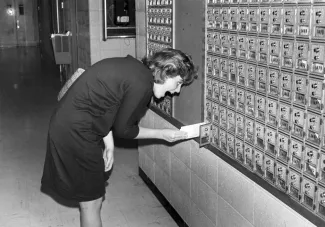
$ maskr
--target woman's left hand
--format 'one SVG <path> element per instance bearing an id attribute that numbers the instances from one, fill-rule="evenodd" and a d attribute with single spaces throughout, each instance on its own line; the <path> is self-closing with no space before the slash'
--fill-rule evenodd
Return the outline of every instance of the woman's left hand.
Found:
<path id="1" fill-rule="evenodd" d="M 103 157 L 105 165 L 105 172 L 107 172 L 111 170 L 114 162 L 114 150 L 109 149 L 105 149 L 103 153 Z"/>
<path id="2" fill-rule="evenodd" d="M 104 144 L 105 144 L 105 148 L 103 152 L 103 157 L 105 165 L 105 172 L 110 171 L 112 167 L 114 162 L 114 141 L 112 131 L 110 131 L 107 136 L 103 138 Z"/>

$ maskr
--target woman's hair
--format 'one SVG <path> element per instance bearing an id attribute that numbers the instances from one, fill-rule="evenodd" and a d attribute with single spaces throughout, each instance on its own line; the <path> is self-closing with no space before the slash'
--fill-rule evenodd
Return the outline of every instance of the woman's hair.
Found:
<path id="1" fill-rule="evenodd" d="M 159 83 L 160 84 L 164 83 L 167 78 L 173 78 L 179 75 L 183 80 L 184 85 L 190 84 L 193 80 L 197 78 L 197 69 L 194 65 L 191 57 L 179 50 L 168 48 L 157 52 L 148 58 L 146 57 L 142 59 L 143 64 L 144 64 L 153 72 L 154 78 L 155 83 Z"/>

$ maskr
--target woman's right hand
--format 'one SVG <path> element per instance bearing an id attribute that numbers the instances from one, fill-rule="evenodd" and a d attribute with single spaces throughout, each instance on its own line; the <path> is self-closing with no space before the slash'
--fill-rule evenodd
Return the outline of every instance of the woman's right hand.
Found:
<path id="1" fill-rule="evenodd" d="M 188 138 L 188 136 L 187 132 L 182 131 L 173 129 L 161 129 L 160 132 L 160 138 L 166 141 L 171 142 L 175 142 L 180 140 L 184 140 Z"/>

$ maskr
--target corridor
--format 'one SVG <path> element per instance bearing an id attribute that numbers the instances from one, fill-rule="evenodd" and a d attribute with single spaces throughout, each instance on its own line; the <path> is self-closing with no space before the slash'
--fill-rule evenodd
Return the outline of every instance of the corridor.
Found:
<path id="1" fill-rule="evenodd" d="M 34 47 L 27 48 L 16 48 L 0 49 L 0 227 L 79 227 L 79 211 L 75 204 L 69 204 L 65 202 L 58 202 L 40 191 L 40 182 L 45 154 L 48 123 L 52 111 L 56 103 L 56 99 L 60 86 L 57 67 L 46 65 L 41 62 L 38 48 Z M 103 227 L 154 227 L 158 226 L 173 227 L 177 225 L 143 182 L 138 175 L 138 154 L 136 148 L 124 148 L 120 145 L 115 151 L 115 166 L 106 190 L 106 195 L 102 211 Z"/>

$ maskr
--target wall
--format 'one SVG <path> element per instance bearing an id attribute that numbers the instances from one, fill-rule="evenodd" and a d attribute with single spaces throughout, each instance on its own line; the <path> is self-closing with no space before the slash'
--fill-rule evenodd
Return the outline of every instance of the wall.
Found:
<path id="1" fill-rule="evenodd" d="M 102 59 L 112 57 L 122 57 L 128 54 L 135 56 L 135 39 L 111 39 L 103 42 L 103 2 L 96 0 L 78 0 L 77 3 L 76 16 L 77 50 L 73 50 L 77 52 L 77 67 L 86 69 L 93 64 Z M 67 15 L 69 12 L 69 1 L 65 0 L 65 7 L 66 7 L 64 20 L 65 22 L 66 30 L 71 30 L 73 25 L 70 25 L 71 18 Z"/>
<path id="2" fill-rule="evenodd" d="M 164 144 L 151 144 L 143 140 L 139 140 L 139 164 L 141 168 L 190 227 L 254 227 L 284 227 L 288 226 L 303 227 L 314 227 L 314 225 L 259 186 L 211 152 L 204 148 L 199 148 L 198 144 L 192 140 L 180 143 L 173 146 L 169 146 Z M 159 128 L 176 128 L 150 110 L 141 121 L 140 125 L 144 127 Z"/>
<path id="3" fill-rule="evenodd" d="M 188 124 L 201 122 L 202 118 L 202 112 L 200 107 L 202 106 L 202 94 L 203 90 L 202 87 L 204 68 L 204 35 L 204 5 L 205 1 L 199 0 L 183 0 L 181 1 L 175 1 L 175 48 L 181 50 L 186 53 L 191 55 L 196 66 L 199 66 L 198 77 L 190 86 L 184 86 L 179 96 L 175 96 L 174 101 L 174 114 L 175 118 L 184 124 Z M 195 103 L 197 108 L 193 108 L 193 103 Z"/>
<path id="4" fill-rule="evenodd" d="M 135 56 L 135 38 L 117 39 L 110 39 L 103 42 L 103 1 L 93 0 L 89 0 L 89 23 L 90 31 L 89 29 L 90 35 L 90 55 L 91 65 L 102 59 L 112 57 L 123 57 L 129 54 L 130 55 Z"/>

